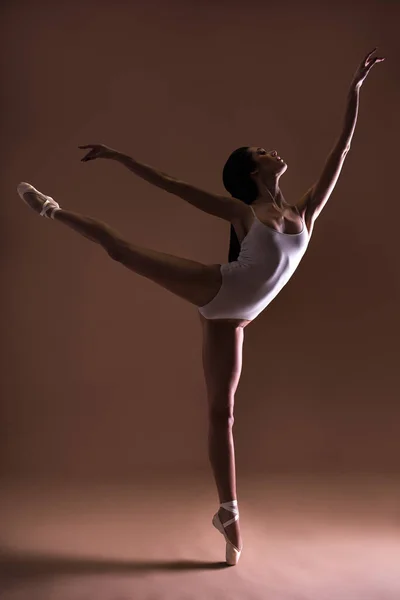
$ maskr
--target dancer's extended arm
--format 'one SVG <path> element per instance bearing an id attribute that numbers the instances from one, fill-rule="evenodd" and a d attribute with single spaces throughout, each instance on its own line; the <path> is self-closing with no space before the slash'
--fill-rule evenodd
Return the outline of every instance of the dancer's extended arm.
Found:
<path id="1" fill-rule="evenodd" d="M 297 206 L 300 211 L 306 209 L 307 215 L 314 220 L 318 217 L 328 200 L 336 184 L 342 169 L 346 156 L 349 151 L 357 120 L 359 104 L 359 98 L 361 86 L 367 76 L 373 65 L 384 60 L 384 58 L 370 58 L 376 49 L 367 55 L 360 65 L 355 74 L 349 90 L 343 129 L 333 149 L 329 155 L 322 172 L 319 178 L 316 182 L 306 193 L 301 199 Z"/>
<path id="2" fill-rule="evenodd" d="M 150 183 L 159 187 L 168 192 L 180 197 L 202 211 L 230 222 L 240 219 L 245 213 L 246 207 L 244 203 L 239 200 L 234 198 L 208 192 L 170 176 L 150 166 L 140 162 L 124 154 L 103 145 L 88 145 L 78 147 L 84 149 L 91 149 L 82 160 L 84 162 L 98 158 L 106 158 L 114 160 L 122 164 L 137 175 Z"/>

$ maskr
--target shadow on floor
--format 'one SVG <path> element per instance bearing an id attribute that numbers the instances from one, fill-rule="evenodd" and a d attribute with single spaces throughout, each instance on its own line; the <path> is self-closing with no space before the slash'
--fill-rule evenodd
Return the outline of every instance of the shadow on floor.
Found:
<path id="1" fill-rule="evenodd" d="M 42 577 L 48 575 L 64 575 L 91 574 L 134 573 L 158 571 L 162 572 L 171 571 L 214 570 L 223 569 L 229 566 L 224 562 L 210 562 L 198 560 L 127 560 L 90 558 L 84 557 L 39 553 L 15 553 L 0 551 L 0 570 L 2 579 L 29 578 Z"/>

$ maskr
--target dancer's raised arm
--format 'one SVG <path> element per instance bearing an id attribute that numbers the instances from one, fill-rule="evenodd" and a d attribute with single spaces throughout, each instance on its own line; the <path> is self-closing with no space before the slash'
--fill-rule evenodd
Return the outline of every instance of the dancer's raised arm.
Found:
<path id="1" fill-rule="evenodd" d="M 207 213 L 223 219 L 230 222 L 240 219 L 244 215 L 247 208 L 244 203 L 237 199 L 217 194 L 210 193 L 172 177 L 148 165 L 139 162 L 129 156 L 115 150 L 104 145 L 96 144 L 98 145 L 89 144 L 91 145 L 79 146 L 80 149 L 91 149 L 81 160 L 85 162 L 99 158 L 106 158 L 114 160 L 122 164 L 137 175 L 152 184 L 180 197 L 199 209 Z"/>
<path id="2" fill-rule="evenodd" d="M 361 86 L 371 69 L 375 64 L 384 60 L 384 58 L 371 58 L 371 55 L 376 51 L 376 47 L 372 52 L 369 53 L 359 66 L 353 78 L 348 95 L 347 104 L 343 128 L 341 133 L 333 149 L 329 155 L 322 172 L 319 178 L 316 182 L 306 193 L 297 205 L 298 210 L 307 210 L 309 216 L 314 220 L 317 218 L 328 200 L 336 184 L 342 169 L 346 156 L 349 151 L 357 120 L 359 103 L 359 97 Z"/>

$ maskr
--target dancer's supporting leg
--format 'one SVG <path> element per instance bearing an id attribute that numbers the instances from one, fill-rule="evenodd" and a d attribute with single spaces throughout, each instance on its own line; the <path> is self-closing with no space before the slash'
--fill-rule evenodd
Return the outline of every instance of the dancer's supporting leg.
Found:
<path id="1" fill-rule="evenodd" d="M 220 504 L 237 499 L 235 455 L 233 435 L 234 415 L 234 400 L 242 369 L 242 357 L 244 334 L 244 329 L 229 323 L 218 322 L 201 318 L 203 329 L 203 365 L 208 397 L 209 417 L 209 457 L 218 491 Z M 226 533 L 233 544 L 240 550 L 242 543 L 239 520 L 226 527 Z M 232 519 L 232 513 L 220 507 L 219 513 L 222 523 Z"/>

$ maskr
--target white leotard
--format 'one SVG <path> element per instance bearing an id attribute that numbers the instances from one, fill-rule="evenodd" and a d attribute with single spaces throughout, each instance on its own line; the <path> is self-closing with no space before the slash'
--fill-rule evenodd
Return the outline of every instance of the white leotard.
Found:
<path id="1" fill-rule="evenodd" d="M 212 300 L 204 306 L 199 308 L 199 312 L 207 319 L 224 319 L 233 318 L 251 320 L 256 318 L 276 296 L 289 280 L 299 264 L 308 246 L 309 240 L 309 233 L 303 221 L 303 230 L 297 234 L 291 234 L 281 233 L 262 223 L 255 214 L 254 209 L 250 206 L 254 216 L 254 220 L 250 229 L 241 244 L 240 253 L 236 261 L 221 265 L 222 284 L 220 290 Z"/>

